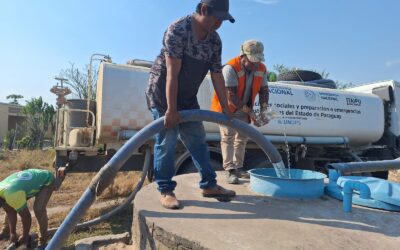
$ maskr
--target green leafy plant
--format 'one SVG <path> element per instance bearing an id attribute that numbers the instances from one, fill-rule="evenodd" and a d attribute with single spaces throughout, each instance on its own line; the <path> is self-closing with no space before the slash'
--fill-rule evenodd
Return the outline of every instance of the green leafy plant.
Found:
<path id="1" fill-rule="evenodd" d="M 50 105 L 43 101 L 41 97 L 37 98 L 33 98 L 29 101 L 27 103 L 22 110 L 22 112 L 26 117 L 26 121 L 27 135 L 23 142 L 24 146 L 29 149 L 39 149 L 43 148 L 44 136 L 47 131 L 51 128 L 54 128 L 54 117 L 56 112 L 54 106 Z"/>
<path id="2" fill-rule="evenodd" d="M 12 94 L 10 95 L 9 95 L 5 98 L 7 99 L 11 99 L 13 100 L 9 103 L 14 104 L 18 105 L 19 103 L 18 104 L 18 99 L 22 99 L 24 97 L 21 95 L 16 94 Z"/>

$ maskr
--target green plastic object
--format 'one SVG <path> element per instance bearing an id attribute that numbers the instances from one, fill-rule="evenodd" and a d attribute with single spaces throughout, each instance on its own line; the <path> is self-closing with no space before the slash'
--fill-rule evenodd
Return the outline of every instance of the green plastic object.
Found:
<path id="1" fill-rule="evenodd" d="M 268 81 L 271 82 L 276 82 L 277 80 L 277 76 L 275 72 L 269 72 L 268 75 Z"/>

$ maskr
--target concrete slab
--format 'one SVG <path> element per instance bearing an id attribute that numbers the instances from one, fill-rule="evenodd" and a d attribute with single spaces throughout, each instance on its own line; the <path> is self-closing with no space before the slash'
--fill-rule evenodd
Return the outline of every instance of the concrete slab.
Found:
<path id="1" fill-rule="evenodd" d="M 237 197 L 230 202 L 221 202 L 211 198 L 203 198 L 198 187 L 199 178 L 198 174 L 183 175 L 175 177 L 178 184 L 175 194 L 185 207 L 179 210 L 169 210 L 162 207 L 159 202 L 159 194 L 154 184 L 147 185 L 138 193 L 134 202 L 134 218 L 132 231 L 133 243 L 137 249 L 399 249 L 400 243 L 400 213 L 396 213 L 371 209 L 355 206 L 352 213 L 343 213 L 341 202 L 325 196 L 316 200 L 281 199 L 261 196 L 254 193 L 249 189 L 249 182 L 242 180 L 242 185 L 230 185 L 225 182 L 225 174 L 218 173 L 218 183 L 237 192 Z"/>

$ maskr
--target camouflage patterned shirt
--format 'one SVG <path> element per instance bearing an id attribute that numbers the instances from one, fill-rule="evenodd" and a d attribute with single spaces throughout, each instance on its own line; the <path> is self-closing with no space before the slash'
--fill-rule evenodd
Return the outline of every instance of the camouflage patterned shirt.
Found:
<path id="1" fill-rule="evenodd" d="M 215 32 L 209 34 L 207 38 L 203 40 L 198 40 L 193 30 L 193 15 L 188 15 L 171 24 L 164 34 L 163 41 L 163 45 L 160 53 L 150 71 L 149 84 L 146 91 L 147 102 L 149 108 L 156 108 L 161 112 L 165 112 L 167 108 L 166 95 L 166 63 L 165 56 L 182 59 L 182 67 L 178 79 L 178 97 L 177 104 L 178 110 L 191 109 L 199 109 L 196 95 L 200 85 L 208 71 L 217 72 L 222 72 L 221 59 L 222 44 L 219 35 Z"/>

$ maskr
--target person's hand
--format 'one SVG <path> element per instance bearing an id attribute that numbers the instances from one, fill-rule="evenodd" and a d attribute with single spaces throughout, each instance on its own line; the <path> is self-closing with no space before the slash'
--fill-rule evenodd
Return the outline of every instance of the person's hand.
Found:
<path id="1" fill-rule="evenodd" d="M 23 246 L 23 245 L 27 246 L 29 245 L 29 241 L 30 239 L 29 235 L 21 235 L 18 239 L 18 244 L 19 246 Z"/>
<path id="2" fill-rule="evenodd" d="M 257 117 L 252 109 L 248 114 L 252 122 L 256 127 L 260 127 L 261 125 L 258 121 Z"/>
<path id="3" fill-rule="evenodd" d="M 260 118 L 264 124 L 264 125 L 268 124 L 270 120 L 269 119 L 266 115 L 267 113 L 267 109 L 261 108 L 260 111 Z"/>
<path id="4" fill-rule="evenodd" d="M 173 128 L 179 123 L 180 119 L 180 118 L 179 114 L 177 110 L 172 111 L 168 109 L 165 114 L 164 120 L 164 124 L 165 128 L 170 129 L 168 128 Z"/>
<path id="5" fill-rule="evenodd" d="M 230 110 L 229 108 L 223 108 L 222 111 L 227 117 L 228 115 L 228 119 L 231 120 L 233 119 L 233 114 Z"/>
<path id="6" fill-rule="evenodd" d="M 251 108 L 246 105 L 244 105 L 241 109 L 242 111 L 248 114 L 253 110 L 251 109 L 249 109 Z"/>

